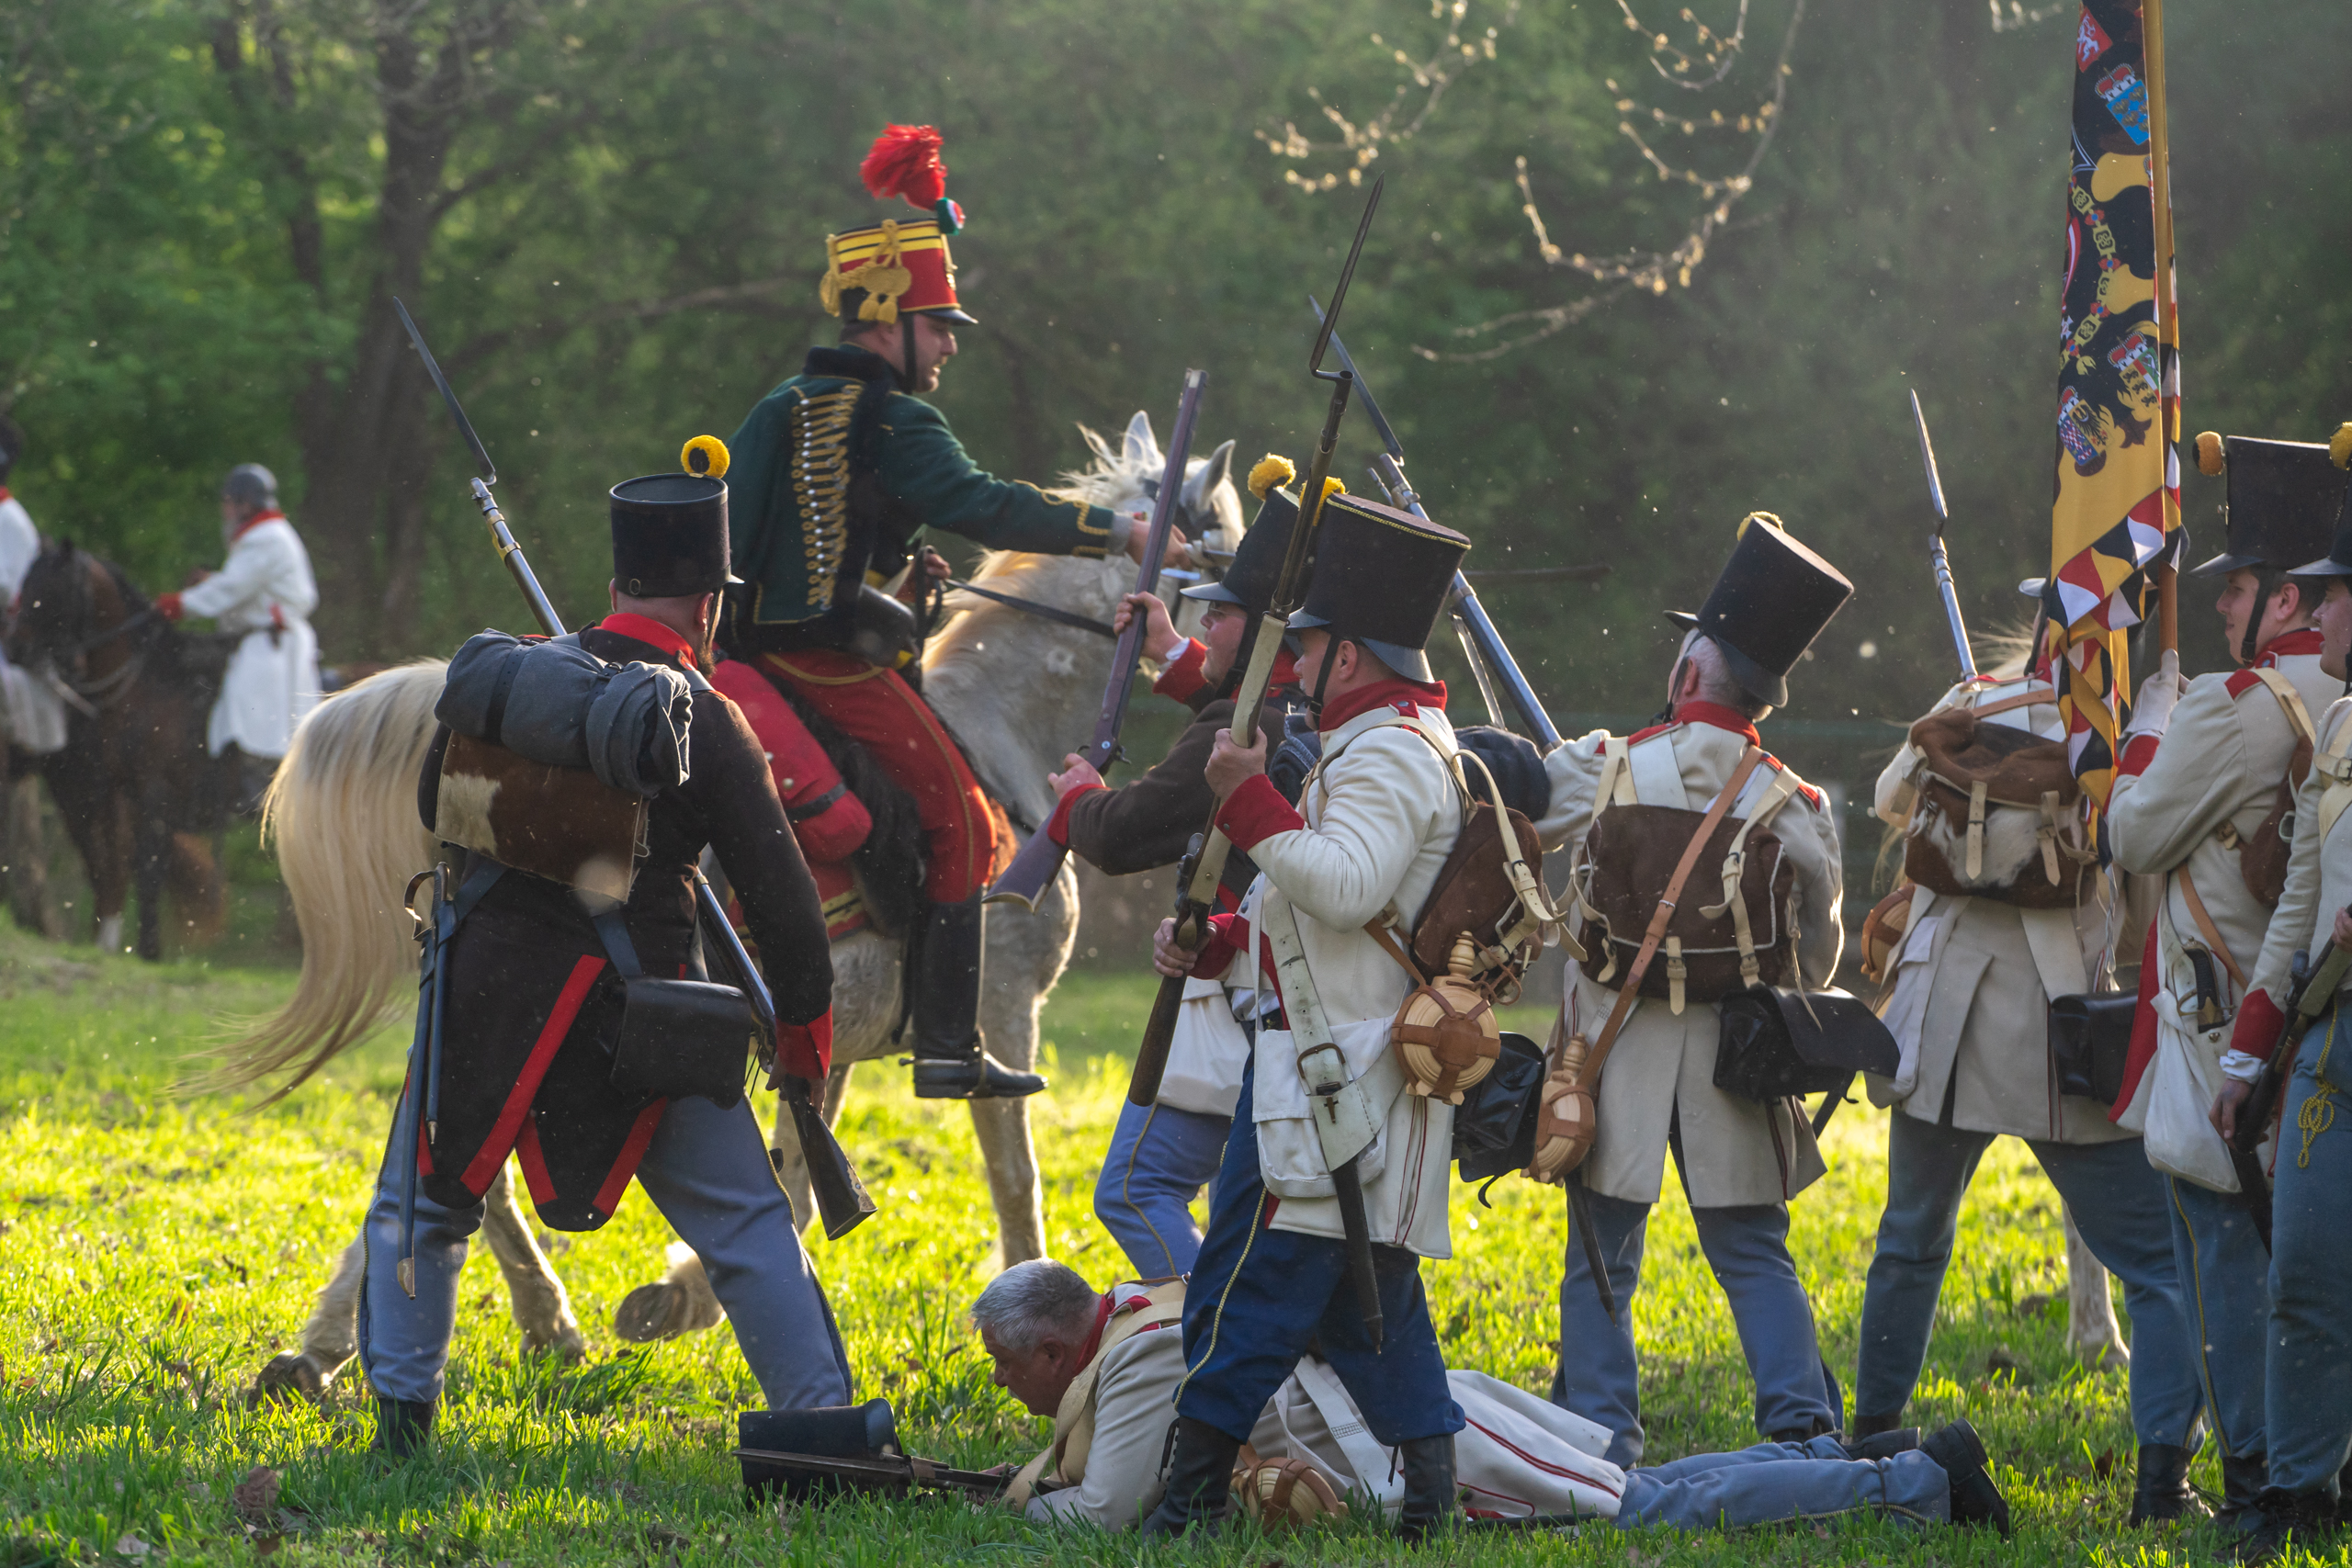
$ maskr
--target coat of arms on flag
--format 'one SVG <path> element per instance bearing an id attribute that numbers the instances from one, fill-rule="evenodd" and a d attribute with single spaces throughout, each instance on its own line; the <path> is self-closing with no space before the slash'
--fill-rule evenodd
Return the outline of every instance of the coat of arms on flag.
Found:
<path id="1" fill-rule="evenodd" d="M 2105 803 L 2113 779 L 2117 740 L 2129 703 L 2126 633 L 2142 619 L 2150 570 L 2180 525 L 2177 460 L 2179 366 L 2162 78 L 2160 0 L 2084 0 L 2077 35 L 2056 415 L 2052 558 L 2045 600 L 2052 629 L 2049 651 L 2075 772 L 2095 802 Z"/>

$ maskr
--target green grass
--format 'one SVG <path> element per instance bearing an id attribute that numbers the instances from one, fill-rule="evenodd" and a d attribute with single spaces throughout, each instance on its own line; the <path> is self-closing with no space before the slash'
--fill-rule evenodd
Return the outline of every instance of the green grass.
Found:
<path id="1" fill-rule="evenodd" d="M 427 1563 L 1134 1562 L 1133 1543 L 1043 1530 L 1009 1514 L 942 1501 L 848 1503 L 783 1517 L 745 1512 L 727 1450 L 733 1412 L 759 1399 L 727 1329 L 639 1351 L 618 1344 L 605 1325 L 619 1296 L 657 1271 L 667 1232 L 641 1193 L 601 1233 L 553 1241 L 592 1350 L 577 1369 L 522 1357 L 494 1264 L 477 1257 L 465 1274 L 441 1438 L 429 1460 L 393 1469 L 364 1451 L 373 1424 L 355 1367 L 319 1410 L 245 1406 L 254 1371 L 296 1338 L 311 1294 L 353 1234 L 385 1134 L 404 1042 L 390 1029 L 269 1111 L 171 1096 L 179 1057 L 285 994 L 289 976 L 100 958 L 0 933 L 0 1568 L 59 1560 L 154 1565 L 167 1561 Z M 2063 1244 L 2056 1201 L 2019 1145 L 1989 1156 L 1972 1194 L 1914 1420 L 1968 1416 L 1987 1434 L 2021 1525 L 2016 1541 L 1863 1524 L 1744 1535 L 1485 1539 L 1420 1554 L 1423 1561 L 1589 1562 L 2179 1562 L 2211 1556 L 2207 1537 L 2124 1530 L 2132 1454 L 2123 1376 L 2078 1370 L 2063 1347 Z M 814 1246 L 865 1393 L 891 1397 L 910 1439 L 935 1456 L 971 1465 L 1027 1457 L 1047 1429 L 995 1391 L 960 1311 L 987 1278 L 994 1225 L 962 1112 L 910 1099 L 896 1071 L 868 1066 L 841 1129 L 883 1212 L 844 1243 Z M 1484 1210 L 1457 1187 L 1454 1261 L 1426 1269 L 1448 1359 L 1540 1389 L 1552 1370 L 1562 1220 L 1557 1194 L 1508 1179 Z M 1035 1105 L 1051 1249 L 1102 1284 L 1124 1266 L 1089 1208 L 1092 1176 L 1125 1078 L 1122 1050 L 1148 1002 L 1140 976 L 1073 975 L 1046 1016 L 1053 1092 Z M 1732 1327 L 1677 1194 L 1657 1211 L 1637 1314 L 1654 1459 L 1751 1442 L 1750 1394 Z M 1861 1282 L 1883 1192 L 1883 1118 L 1849 1108 L 1829 1135 L 1837 1170 L 1798 1204 L 1793 1243 L 1840 1375 L 1851 1368 Z M 1388 1541 L 1354 1526 L 1300 1540 L 1233 1535 L 1188 1559 L 1245 1563 L 1390 1560 Z M 276 1515 L 255 1537 L 237 1517 L 232 1489 L 257 1464 L 283 1475 Z M 2022 1364 L 2016 1382 L 1987 1377 L 1996 1346 Z"/>

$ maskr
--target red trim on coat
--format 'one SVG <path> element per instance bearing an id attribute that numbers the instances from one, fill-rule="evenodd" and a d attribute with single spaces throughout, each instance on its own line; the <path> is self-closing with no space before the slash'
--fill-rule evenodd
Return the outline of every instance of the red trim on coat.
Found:
<path id="1" fill-rule="evenodd" d="M 2280 659 L 2292 656 L 2316 656 L 2324 650 L 2324 636 L 2316 626 L 2304 626 L 2283 632 L 2258 649 L 2252 668 L 2276 668 Z"/>
<path id="2" fill-rule="evenodd" d="M 2287 1021 L 2282 1010 L 2266 990 L 2258 988 L 2249 992 L 2242 1001 L 2232 1033 L 2230 1047 L 2245 1055 L 2267 1061 L 2270 1056 Z"/>
<path id="3" fill-rule="evenodd" d="M 1317 729 L 1326 734 L 1380 706 L 1393 706 L 1407 716 L 1414 716 L 1422 706 L 1442 711 L 1447 704 L 1447 692 L 1443 682 L 1418 682 L 1394 676 L 1326 703 L 1317 718 Z"/>
<path id="4" fill-rule="evenodd" d="M 2114 1122 L 2131 1104 L 2142 1077 L 2154 1059 L 2158 1047 L 2158 1021 L 2154 1002 L 2160 979 L 2159 921 L 2152 919 L 2144 946 L 2133 1023 L 2120 1089 L 2108 1118 Z"/>
<path id="5" fill-rule="evenodd" d="M 514 1152 L 526 1176 L 526 1187 L 536 1204 L 550 1203 L 556 1200 L 558 1192 L 546 1163 L 536 1128 L 536 1119 L 531 1119 L 523 1124 L 515 1145 Z"/>
<path id="6" fill-rule="evenodd" d="M 1114 1292 L 1104 1292 L 1098 1301 L 1091 1327 L 1086 1339 L 1077 1351 L 1076 1363 L 1082 1367 L 1091 1362 L 1099 1350 L 1103 1333 L 1115 1310 Z"/>
<path id="7" fill-rule="evenodd" d="M 2150 732 L 2143 732 L 2131 737 L 2126 740 L 2119 768 L 2119 776 L 2135 777 L 2143 773 L 2153 763 L 2160 748 L 2162 736 Z M 2258 679 L 2247 673 L 2246 678 L 2251 681 Z M 2232 695 L 2237 694 L 2233 688 Z"/>
<path id="8" fill-rule="evenodd" d="M 1099 782 L 1080 784 L 1064 792 L 1059 797 L 1045 829 L 1051 842 L 1065 850 L 1069 850 L 1069 816 L 1074 803 L 1081 795 L 1098 790 L 1107 790 L 1109 786 Z"/>
<path id="9" fill-rule="evenodd" d="M 639 1112 L 624 1145 L 592 1205 L 599 1214 L 610 1217 L 616 1210 L 657 1130 L 667 1104 L 667 1098 L 657 1100 Z"/>
<path id="10" fill-rule="evenodd" d="M 1264 773 L 1250 774 L 1223 803 L 1215 820 L 1235 846 L 1249 853 L 1272 836 L 1306 828 L 1303 818 Z"/>
<path id="11" fill-rule="evenodd" d="M 1154 693 L 1182 702 L 1188 702 L 1207 684 L 1204 671 L 1207 649 L 1205 644 L 1196 638 L 1187 638 L 1165 666 L 1150 688 Z"/>
<path id="12" fill-rule="evenodd" d="M 232 545 L 252 529 L 268 522 L 286 520 L 283 511 L 272 508 L 257 513 L 239 525 L 230 536 Z"/>
<path id="13" fill-rule="evenodd" d="M 779 1021 L 776 1028 L 778 1070 L 818 1084 L 829 1075 L 833 1044 L 832 1015 L 830 1010 L 807 1024 Z"/>
<path id="14" fill-rule="evenodd" d="M 692 643 L 673 627 L 652 618 L 632 613 L 616 612 L 603 618 L 597 628 L 634 639 L 658 649 L 676 658 L 684 665 L 692 666 L 696 663 L 696 650 Z"/>
<path id="15" fill-rule="evenodd" d="M 468 1191 L 479 1197 L 484 1194 L 510 1151 L 515 1150 L 532 1101 L 558 1049 L 562 1043 L 606 961 L 599 956 L 584 955 L 578 958 L 544 1025 L 488 1137 L 459 1179 Z"/>

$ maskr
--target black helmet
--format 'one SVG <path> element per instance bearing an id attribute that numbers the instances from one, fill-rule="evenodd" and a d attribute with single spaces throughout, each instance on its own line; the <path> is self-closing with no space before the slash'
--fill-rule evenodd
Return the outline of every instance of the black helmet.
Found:
<path id="1" fill-rule="evenodd" d="M 1399 676 L 1425 683 L 1433 678 L 1424 649 L 1452 595 L 1454 575 L 1471 542 L 1463 535 L 1390 507 L 1340 491 L 1326 499 L 1317 537 L 1315 571 L 1303 607 L 1287 620 L 1292 632 L 1326 626 L 1334 637 L 1358 642 Z"/>
<path id="2" fill-rule="evenodd" d="M 728 486 L 709 474 L 673 473 L 646 476 L 624 481 L 609 492 L 614 576 L 622 592 L 638 598 L 684 597 L 720 592 L 733 580 L 729 566 Z"/>
<path id="3" fill-rule="evenodd" d="M 1742 522 L 1732 554 L 1699 613 L 1668 612 L 1677 625 L 1703 633 L 1723 651 L 1732 676 L 1757 699 L 1778 708 L 1788 702 L 1785 677 L 1854 591 L 1852 583 L 1828 562 L 1789 535 L 1776 516 L 1757 511 Z"/>
<path id="4" fill-rule="evenodd" d="M 1199 602 L 1234 604 L 1251 614 L 1263 615 L 1271 607 L 1298 513 L 1296 499 L 1283 490 L 1271 488 L 1265 493 L 1256 520 L 1244 535 L 1219 580 L 1196 584 L 1182 591 L 1181 597 Z M 1309 553 L 1307 570 L 1311 574 L 1313 556 Z"/>
<path id="5" fill-rule="evenodd" d="M 222 499 L 258 510 L 276 506 L 277 499 L 277 482 L 270 470 L 259 464 L 248 463 L 232 468 L 222 482 L 220 492 Z"/>
<path id="6" fill-rule="evenodd" d="M 2233 435 L 2216 437 L 2209 433 L 2198 438 L 2199 471 L 2226 477 L 2225 551 L 2193 569 L 2192 575 L 2217 575 L 2244 568 L 2283 571 L 2325 548 L 2346 490 L 2345 472 L 2330 462 L 2327 444 L 2280 441 Z"/>

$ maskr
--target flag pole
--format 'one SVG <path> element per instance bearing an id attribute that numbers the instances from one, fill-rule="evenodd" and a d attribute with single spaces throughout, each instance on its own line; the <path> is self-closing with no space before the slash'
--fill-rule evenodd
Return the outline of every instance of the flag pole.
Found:
<path id="1" fill-rule="evenodd" d="M 2169 350 L 2169 364 L 2160 370 L 2170 385 L 2160 389 L 2160 412 L 2167 454 L 2166 479 L 2177 461 L 2179 434 L 2178 365 L 2180 349 L 2169 167 L 2168 122 L 2163 27 L 2162 0 L 2142 0 L 2143 56 L 2149 78 L 2151 192 L 2157 257 L 2155 306 L 2158 319 L 2160 356 Z M 2157 570 L 2159 649 L 2176 652 L 2178 645 L 2178 586 L 2177 563 L 2168 558 Z M 2164 485 L 2164 528 L 2168 538 L 2181 525 L 2173 487 Z"/>

